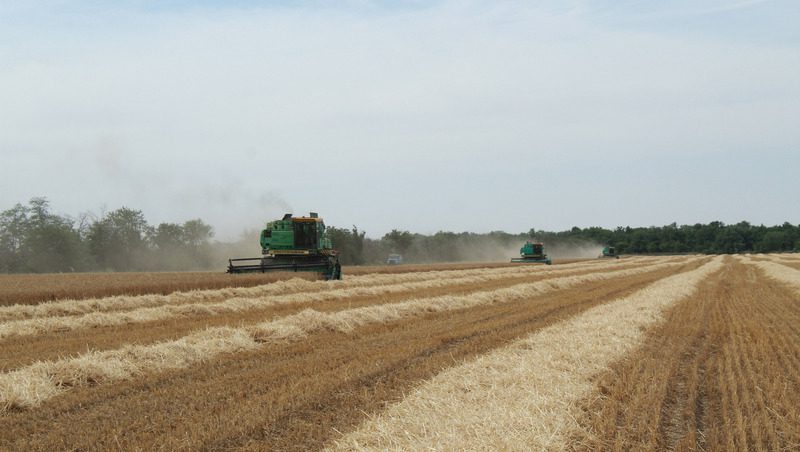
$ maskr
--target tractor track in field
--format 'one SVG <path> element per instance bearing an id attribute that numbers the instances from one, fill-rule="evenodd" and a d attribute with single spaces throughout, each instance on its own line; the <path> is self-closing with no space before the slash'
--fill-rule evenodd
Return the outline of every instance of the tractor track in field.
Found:
<path id="1" fill-rule="evenodd" d="M 796 270 L 800 270 L 800 259 L 783 257 L 772 255 L 767 257 L 761 256 L 755 255 L 757 256 L 750 256 L 746 257 L 752 261 L 761 262 L 769 262 L 782 265 Z"/>
<path id="2" fill-rule="evenodd" d="M 638 351 L 612 366 L 610 371 L 599 377 L 597 394 L 582 401 L 581 432 L 574 437 L 573 449 L 582 450 L 796 450 L 800 447 L 800 307 L 796 293 L 788 286 L 771 282 L 764 271 L 752 264 L 729 258 L 722 273 L 701 283 L 697 294 L 677 304 L 665 314 L 666 321 L 648 332 L 646 341 Z"/>
<path id="3" fill-rule="evenodd" d="M 117 296 L 130 296 L 152 294 L 161 294 L 165 295 L 178 291 L 250 287 L 295 278 L 314 280 L 318 279 L 315 275 L 308 273 L 281 272 L 240 274 L 232 275 L 224 273 L 224 268 L 219 271 L 160 272 L 105 272 L 83 273 L 29 274 L 8 274 L 0 275 L 0 306 L 8 306 L 16 304 L 34 305 L 49 301 Z M 399 274 L 415 272 L 477 269 L 482 268 L 513 267 L 509 262 L 468 262 L 464 263 L 443 263 L 365 266 L 343 266 L 345 277 L 372 274 Z M 561 259 L 554 263 L 559 264 L 587 261 L 586 259 Z"/>
<path id="4" fill-rule="evenodd" d="M 192 332 L 207 328 L 227 325 L 242 326 L 297 313 L 309 307 L 322 312 L 329 312 L 358 307 L 396 302 L 420 295 L 419 289 L 380 295 L 366 295 L 349 298 L 345 301 L 336 299 L 271 305 L 264 308 L 211 316 L 181 316 L 153 322 L 134 323 L 122 325 L 104 326 L 66 331 L 59 331 L 29 336 L 13 336 L 0 340 L 0 371 L 9 371 L 38 361 L 55 359 L 66 356 L 71 356 L 91 350 L 107 350 L 131 343 L 143 345 L 166 340 L 174 340 Z M 564 276 L 581 275 L 627 268 L 631 266 L 565 269 L 561 272 L 546 274 L 533 273 L 513 276 L 504 279 L 447 285 L 424 289 L 424 296 L 455 295 L 502 288 L 522 283 L 539 281 Z"/>
<path id="5" fill-rule="evenodd" d="M 0 448 L 36 450 L 53 449 L 202 449 L 213 450 L 240 447 L 264 450 L 306 450 L 320 447 L 340 432 L 354 428 L 367 414 L 381 410 L 387 402 L 397 400 L 414 385 L 453 364 L 501 346 L 521 336 L 602 303 L 631 293 L 658 279 L 700 265 L 696 262 L 617 279 L 586 283 L 522 301 L 486 305 L 362 327 L 349 334 L 321 331 L 299 342 L 274 345 L 258 351 L 223 356 L 186 369 L 110 385 L 74 389 L 35 409 L 10 412 L 0 418 Z M 173 329 L 187 321 L 183 319 L 174 322 Z"/>

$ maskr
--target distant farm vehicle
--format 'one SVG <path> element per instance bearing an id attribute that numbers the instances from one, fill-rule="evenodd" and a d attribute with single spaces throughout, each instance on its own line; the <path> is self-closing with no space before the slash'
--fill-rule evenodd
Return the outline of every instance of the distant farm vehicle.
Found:
<path id="1" fill-rule="evenodd" d="M 550 258 L 544 253 L 544 244 L 537 242 L 533 242 L 527 241 L 520 250 L 520 257 L 511 259 L 511 263 L 531 263 L 535 264 L 540 263 L 548 265 L 552 263 Z"/>
<path id="2" fill-rule="evenodd" d="M 403 259 L 402 255 L 398 254 L 390 254 L 387 259 L 386 263 L 390 265 L 396 265 L 401 264 L 403 263 Z"/>
<path id="3" fill-rule="evenodd" d="M 603 248 L 602 253 L 599 257 L 600 258 L 612 258 L 619 259 L 619 256 L 613 246 L 607 246 Z"/>
<path id="4" fill-rule="evenodd" d="M 304 271 L 320 273 L 327 280 L 341 280 L 342 274 L 337 251 L 333 249 L 332 243 L 327 234 L 323 220 L 316 213 L 311 212 L 309 217 L 295 217 L 287 213 L 282 219 L 269 222 L 261 233 L 260 242 L 262 249 L 262 257 L 229 259 L 228 273 L 252 273 L 278 271 Z"/>

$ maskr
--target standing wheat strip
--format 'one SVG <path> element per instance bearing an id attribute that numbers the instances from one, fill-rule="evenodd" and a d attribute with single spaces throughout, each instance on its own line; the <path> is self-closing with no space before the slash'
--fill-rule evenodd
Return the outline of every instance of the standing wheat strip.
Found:
<path id="1" fill-rule="evenodd" d="M 784 283 L 792 287 L 795 291 L 800 292 L 800 270 L 795 269 L 775 262 L 757 261 L 747 258 L 741 258 L 746 264 L 755 266 L 761 269 L 766 275 L 774 280 Z"/>
<path id="2" fill-rule="evenodd" d="M 445 296 L 417 299 L 389 305 L 371 306 L 329 313 L 323 313 L 308 309 L 298 314 L 248 327 L 234 328 L 212 328 L 175 340 L 149 345 L 128 345 L 119 349 L 99 352 L 93 351 L 76 357 L 40 362 L 0 375 L 0 412 L 10 409 L 34 407 L 72 387 L 131 379 L 146 373 L 184 368 L 222 354 L 255 349 L 266 344 L 300 340 L 310 333 L 324 329 L 347 332 L 360 325 L 386 322 L 433 312 L 450 311 L 486 304 L 509 302 L 568 288 L 584 283 L 626 277 L 680 264 L 665 263 L 660 265 L 609 272 L 570 276 L 517 285 L 506 288 L 457 296 Z M 700 258 L 694 258 L 684 262 L 690 262 Z"/>
<path id="3" fill-rule="evenodd" d="M 413 272 L 396 274 L 374 274 L 349 277 L 344 280 L 334 281 L 312 281 L 296 278 L 253 287 L 198 290 L 161 295 L 116 296 L 81 300 L 61 300 L 32 305 L 16 305 L 0 307 L 0 321 L 6 321 L 55 316 L 79 315 L 96 312 L 122 311 L 148 307 L 197 303 L 216 302 L 233 298 L 255 298 L 267 296 L 314 292 L 336 289 L 413 282 L 488 274 L 509 275 L 517 275 L 566 271 L 587 267 L 600 268 L 611 267 L 613 263 L 590 261 L 559 265 L 550 270 L 529 266 Z M 649 263 L 651 260 L 640 258 L 625 261 L 641 264 Z"/>
<path id="4" fill-rule="evenodd" d="M 271 306 L 304 303 L 316 303 L 325 301 L 344 300 L 355 297 L 372 296 L 377 297 L 392 294 L 408 292 L 410 298 L 415 291 L 467 284 L 475 284 L 499 280 L 532 273 L 526 272 L 510 275 L 492 271 L 485 274 L 456 278 L 446 278 L 428 279 L 414 282 L 335 289 L 324 291 L 294 293 L 285 295 L 256 297 L 237 297 L 214 303 L 192 303 L 141 308 L 125 311 L 93 312 L 78 316 L 55 316 L 11 321 L 0 323 L 0 340 L 15 336 L 24 336 L 91 328 L 151 322 L 186 316 L 213 316 L 266 308 Z M 558 275 L 575 271 L 575 269 L 545 270 L 534 273 L 543 276 Z M 642 264 L 636 264 L 637 268 L 641 268 Z"/>
<path id="5" fill-rule="evenodd" d="M 576 402 L 594 391 L 592 379 L 644 341 L 644 329 L 661 320 L 663 310 L 694 293 L 699 282 L 722 267 L 722 257 L 717 258 L 695 270 L 665 278 L 625 298 L 593 308 L 577 316 L 542 330 L 510 345 L 438 374 L 381 414 L 367 420 L 359 429 L 344 436 L 333 444 L 332 449 L 363 450 L 565 450 L 571 429 L 578 428 Z"/>

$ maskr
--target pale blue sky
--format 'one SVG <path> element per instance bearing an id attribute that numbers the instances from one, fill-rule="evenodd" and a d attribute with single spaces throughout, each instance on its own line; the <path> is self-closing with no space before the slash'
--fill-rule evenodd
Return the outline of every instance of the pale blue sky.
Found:
<path id="1" fill-rule="evenodd" d="M 550 1 L 331 2 L 89 1 L 0 2 L 0 210 L 34 196 L 49 196 L 56 211 L 69 214 L 128 206 L 141 209 L 152 223 L 200 217 L 214 225 L 223 239 L 290 210 L 299 213 L 316 210 L 332 225 L 357 225 L 376 237 L 395 227 L 420 232 L 550 229 L 591 226 L 644 225 L 746 220 L 757 223 L 800 222 L 800 2 L 794 1 Z"/>

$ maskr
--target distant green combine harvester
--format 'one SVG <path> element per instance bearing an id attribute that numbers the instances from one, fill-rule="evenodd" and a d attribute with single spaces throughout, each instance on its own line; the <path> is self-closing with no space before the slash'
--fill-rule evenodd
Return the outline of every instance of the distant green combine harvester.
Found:
<path id="1" fill-rule="evenodd" d="M 550 258 L 544 253 L 544 245 L 541 243 L 527 241 L 520 250 L 520 257 L 511 259 L 511 263 L 542 263 L 548 265 L 552 263 Z"/>
<path id="2" fill-rule="evenodd" d="M 282 219 L 269 222 L 261 233 L 260 242 L 262 249 L 262 257 L 229 259 L 228 273 L 252 273 L 276 271 L 307 271 L 321 273 L 326 280 L 342 279 L 342 273 L 337 251 L 333 249 L 333 244 L 327 235 L 324 222 L 314 211 L 307 217 L 295 217 L 287 213 Z"/>
<path id="3" fill-rule="evenodd" d="M 602 253 L 599 257 L 602 258 L 614 258 L 619 259 L 619 255 L 616 252 L 615 247 L 611 246 L 607 246 L 603 248 Z"/>

